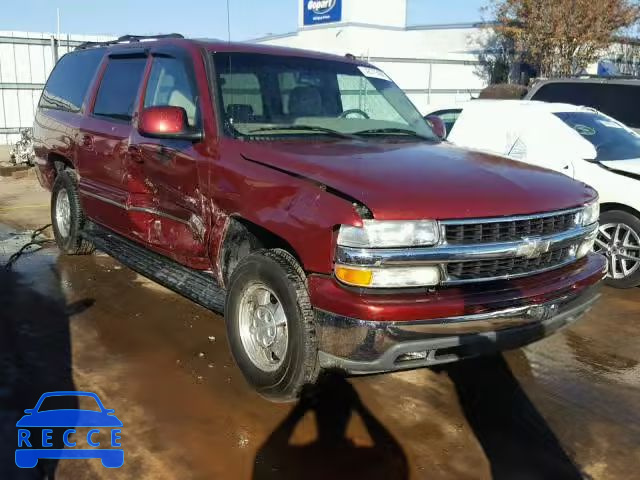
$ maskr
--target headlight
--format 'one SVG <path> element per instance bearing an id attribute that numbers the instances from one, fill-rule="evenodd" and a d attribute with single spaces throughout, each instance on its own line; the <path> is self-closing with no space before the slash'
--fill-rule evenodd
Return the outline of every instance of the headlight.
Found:
<path id="1" fill-rule="evenodd" d="M 600 212 L 599 202 L 600 201 L 596 200 L 584 206 L 584 208 L 577 213 L 576 223 L 577 225 L 586 226 L 590 225 L 598 221 Z"/>
<path id="2" fill-rule="evenodd" d="M 408 221 L 387 221 L 363 220 L 363 227 L 341 225 L 338 237 L 338 244 L 342 246 L 365 248 L 431 246 L 437 243 L 439 238 L 438 222 L 430 220 Z"/>
<path id="3" fill-rule="evenodd" d="M 404 288 L 434 286 L 440 282 L 440 268 L 436 266 L 392 267 L 383 268 L 363 267 L 354 267 L 342 265 L 336 265 L 334 270 L 337 279 L 348 285 L 369 288 Z"/>

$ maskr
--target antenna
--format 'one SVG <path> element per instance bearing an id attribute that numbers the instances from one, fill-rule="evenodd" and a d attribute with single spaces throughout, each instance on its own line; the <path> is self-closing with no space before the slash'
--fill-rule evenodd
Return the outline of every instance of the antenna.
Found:
<path id="1" fill-rule="evenodd" d="M 227 24 L 228 40 L 229 44 L 231 42 L 231 38 L 230 21 L 230 0 L 226 0 L 227 8 Z"/>

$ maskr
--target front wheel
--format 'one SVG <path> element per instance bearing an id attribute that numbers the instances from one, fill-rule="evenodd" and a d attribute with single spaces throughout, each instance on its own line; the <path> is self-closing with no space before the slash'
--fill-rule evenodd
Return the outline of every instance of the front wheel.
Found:
<path id="1" fill-rule="evenodd" d="M 594 250 L 606 256 L 608 261 L 608 272 L 604 283 L 617 288 L 630 288 L 640 285 L 640 219 L 627 212 L 619 210 L 612 210 L 601 213 L 600 224 Z"/>
<path id="2" fill-rule="evenodd" d="M 314 313 L 310 303 L 304 271 L 294 257 L 283 249 L 258 251 L 243 258 L 234 270 L 230 280 L 225 307 L 225 320 L 231 351 L 238 365 L 249 384 L 260 394 L 273 401 L 294 401 L 305 384 L 315 383 L 318 375 L 318 351 L 315 329 Z"/>

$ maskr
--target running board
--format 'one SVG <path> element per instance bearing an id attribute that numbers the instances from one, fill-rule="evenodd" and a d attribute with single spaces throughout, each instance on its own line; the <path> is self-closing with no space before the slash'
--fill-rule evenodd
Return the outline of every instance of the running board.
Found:
<path id="1" fill-rule="evenodd" d="M 221 288 L 211 274 L 186 267 L 166 257 L 151 251 L 137 243 L 92 222 L 87 222 L 81 235 L 92 243 L 96 248 L 104 252 L 140 274 L 184 296 L 206 308 L 220 313 L 224 311 L 225 290 Z"/>

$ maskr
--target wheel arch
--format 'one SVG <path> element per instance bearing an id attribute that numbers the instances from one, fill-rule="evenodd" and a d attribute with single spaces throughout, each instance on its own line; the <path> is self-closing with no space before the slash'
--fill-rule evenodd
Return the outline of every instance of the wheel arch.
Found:
<path id="1" fill-rule="evenodd" d="M 53 174 L 53 180 L 63 170 L 67 169 L 71 169 L 75 170 L 75 167 L 72 161 L 68 158 L 58 153 L 54 152 L 50 152 L 47 157 L 47 162 Z"/>
<path id="2" fill-rule="evenodd" d="M 280 249 L 289 253 L 302 265 L 300 256 L 289 242 L 279 235 L 237 214 L 229 216 L 229 221 L 221 242 L 219 258 L 219 276 L 226 287 L 233 271 L 241 259 L 259 249 Z"/>
<path id="3" fill-rule="evenodd" d="M 615 202 L 605 202 L 600 205 L 600 212 L 602 213 L 617 210 L 623 211 L 632 215 L 639 219 L 640 219 L 640 211 L 637 210 L 627 205 Z"/>

